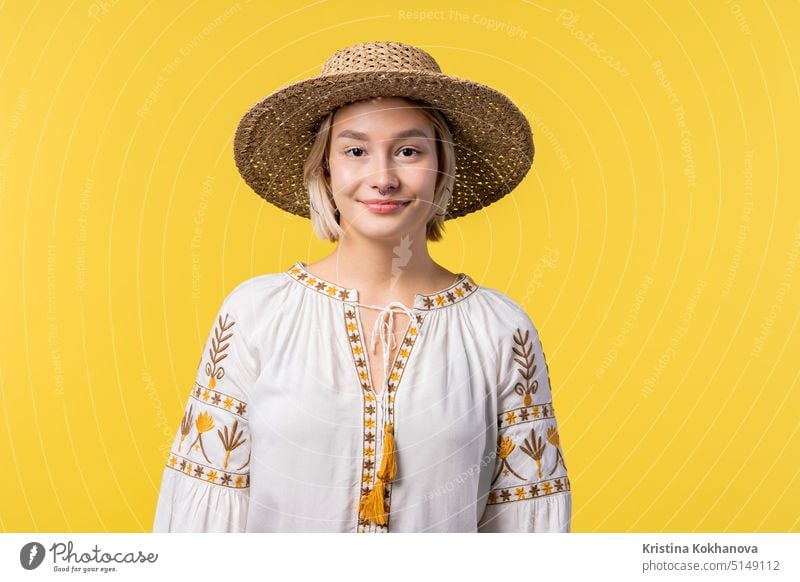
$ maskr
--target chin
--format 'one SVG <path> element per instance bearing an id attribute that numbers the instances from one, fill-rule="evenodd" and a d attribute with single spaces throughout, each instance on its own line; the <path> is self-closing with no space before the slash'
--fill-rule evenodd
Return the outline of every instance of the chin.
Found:
<path id="1" fill-rule="evenodd" d="M 384 239 L 390 239 L 396 242 L 398 237 L 407 236 L 414 238 L 420 227 L 416 225 L 405 222 L 398 222 L 392 225 L 382 225 L 373 223 L 365 224 L 366 220 L 359 223 L 351 224 L 349 229 L 363 238 L 379 240 Z M 423 235 L 425 234 L 425 224 L 421 226 Z"/>

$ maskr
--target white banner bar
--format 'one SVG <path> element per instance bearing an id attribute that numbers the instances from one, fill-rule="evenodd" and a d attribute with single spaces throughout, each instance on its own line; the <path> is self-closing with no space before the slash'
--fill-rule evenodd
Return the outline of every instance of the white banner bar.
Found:
<path id="1" fill-rule="evenodd" d="M 145 576 L 153 579 L 242 580 L 318 580 L 363 578 L 377 582 L 428 580 L 440 577 L 487 581 L 563 579 L 588 580 L 723 580 L 800 581 L 800 534 L 569 534 L 338 534 L 0 534 L 0 580 L 133 580 L 140 582 Z"/>

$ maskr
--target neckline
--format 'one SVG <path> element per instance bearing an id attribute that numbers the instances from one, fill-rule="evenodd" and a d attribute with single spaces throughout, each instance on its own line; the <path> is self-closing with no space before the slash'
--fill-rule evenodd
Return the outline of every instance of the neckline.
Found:
<path id="1" fill-rule="evenodd" d="M 462 273 L 457 273 L 457 280 L 449 286 L 436 292 L 428 294 L 417 293 L 414 297 L 413 308 L 426 311 L 445 307 L 459 302 L 475 292 L 478 287 L 469 275 Z M 353 288 L 345 288 L 310 273 L 307 269 L 307 264 L 298 260 L 293 266 L 289 268 L 286 272 L 293 280 L 307 288 L 322 294 L 332 299 L 348 303 L 357 303 L 359 299 L 358 289 Z"/>

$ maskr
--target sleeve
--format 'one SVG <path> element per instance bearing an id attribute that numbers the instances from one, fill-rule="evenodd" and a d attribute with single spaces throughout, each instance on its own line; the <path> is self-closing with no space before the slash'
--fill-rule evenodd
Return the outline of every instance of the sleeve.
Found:
<path id="1" fill-rule="evenodd" d="M 531 320 L 521 307 L 517 307 L 517 316 L 509 319 L 511 324 L 503 323 L 500 341 L 496 411 L 496 452 L 485 510 L 478 523 L 478 531 L 482 533 L 511 532 L 557 532 L 566 533 L 570 531 L 572 502 L 570 486 L 553 405 L 548 368 L 538 333 Z"/>
<path id="2" fill-rule="evenodd" d="M 247 395 L 256 378 L 257 360 L 249 350 L 244 309 L 248 302 L 235 300 L 233 291 L 225 300 L 217 314 L 203 350 L 195 379 L 164 470 L 153 526 L 153 532 L 241 532 L 245 530 L 249 500 L 251 435 L 248 420 Z"/>

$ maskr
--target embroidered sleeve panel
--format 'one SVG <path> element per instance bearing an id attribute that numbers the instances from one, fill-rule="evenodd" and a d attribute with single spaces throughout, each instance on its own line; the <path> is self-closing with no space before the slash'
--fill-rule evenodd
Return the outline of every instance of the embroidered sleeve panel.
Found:
<path id="1" fill-rule="evenodd" d="M 254 372 L 249 364 L 252 359 L 247 352 L 247 338 L 230 295 L 220 310 L 207 340 L 188 399 L 183 416 L 167 461 L 167 467 L 182 474 L 188 479 L 196 479 L 225 488 L 236 489 L 248 489 L 250 484 L 249 470 L 251 442 L 247 405 L 248 386 L 255 381 Z"/>
<path id="2" fill-rule="evenodd" d="M 548 367 L 537 330 L 526 313 L 522 315 L 509 325 L 506 337 L 501 340 L 502 371 L 498 393 L 496 464 L 487 501 L 490 505 L 538 498 L 571 490 L 565 463 L 551 394 Z"/>
<path id="3" fill-rule="evenodd" d="M 179 430 L 172 447 L 167 463 L 168 467 L 183 474 L 188 478 L 199 479 L 206 482 L 224 487 L 241 489 L 249 487 L 250 435 L 244 402 L 219 391 L 204 387 L 196 383 L 186 406 Z"/>

